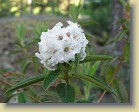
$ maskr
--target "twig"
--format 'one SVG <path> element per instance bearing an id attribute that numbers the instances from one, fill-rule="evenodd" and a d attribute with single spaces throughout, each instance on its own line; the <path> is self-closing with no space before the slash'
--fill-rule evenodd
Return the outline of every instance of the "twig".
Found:
<path id="1" fill-rule="evenodd" d="M 124 52 L 125 54 L 124 50 L 123 53 L 117 66 L 112 78 L 110 82 L 108 83 L 111 84 L 119 70 L 121 65 L 122 65 L 122 62 L 124 58 Z M 107 91 L 105 90 L 101 96 L 100 97 L 98 101 L 96 102 L 99 103 L 100 103 L 105 95 Z"/>
<path id="2" fill-rule="evenodd" d="M 9 86 L 11 86 L 11 84 L 3 80 L 0 80 L 0 82 L 5 84 Z"/>
<path id="3" fill-rule="evenodd" d="M 30 95 L 30 97 L 31 99 L 40 103 L 41 101 L 34 97 L 35 96 Z"/>

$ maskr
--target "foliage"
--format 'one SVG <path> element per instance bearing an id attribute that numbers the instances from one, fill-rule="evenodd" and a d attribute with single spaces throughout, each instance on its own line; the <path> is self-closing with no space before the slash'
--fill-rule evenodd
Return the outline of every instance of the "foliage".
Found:
<path id="1" fill-rule="evenodd" d="M 124 65 L 129 66 L 130 62 L 130 41 L 129 37 L 130 33 L 130 29 L 129 27 L 130 21 L 128 16 L 129 14 L 129 5 L 121 0 L 125 8 L 125 18 L 118 21 L 121 25 L 121 30 L 114 39 L 110 40 L 106 43 L 109 45 L 116 43 L 120 41 L 125 41 L 122 47 L 123 51 L 122 51 L 121 55 L 113 55 L 113 53 L 110 57 L 107 53 L 100 54 L 96 54 L 93 50 L 93 54 L 90 45 L 88 51 L 88 56 L 82 61 L 79 60 L 81 56 L 77 55 L 75 62 L 71 62 L 58 65 L 58 70 L 50 72 L 46 69 L 42 68 L 38 61 L 39 61 L 35 56 L 34 58 L 34 53 L 31 49 L 35 49 L 35 45 L 40 41 L 39 37 L 42 31 L 47 31 L 47 25 L 37 27 L 33 29 L 34 37 L 27 37 L 26 33 L 28 28 L 25 24 L 21 24 L 17 26 L 16 32 L 15 49 L 11 54 L 15 56 L 19 56 L 18 63 L 19 61 L 19 69 L 16 73 L 5 69 L 1 69 L 0 73 L 5 75 L 1 76 L 0 83 L 2 83 L 3 89 L 7 94 L 5 102 L 9 102 L 13 98 L 16 96 L 19 98 L 17 102 L 21 103 L 36 102 L 49 102 L 78 103 L 82 103 L 101 102 L 103 97 L 107 99 L 107 96 L 103 96 L 107 93 L 112 98 L 113 102 L 119 102 L 125 103 L 129 102 L 129 95 L 127 91 L 127 87 L 125 83 L 122 79 L 122 72 Z M 109 26 L 109 22 L 110 20 L 106 17 L 109 15 L 108 6 L 106 9 L 110 1 L 106 0 L 101 3 L 95 3 L 89 4 L 82 6 L 79 1 L 79 5 L 71 4 L 69 8 L 69 14 L 72 20 L 82 24 L 80 25 L 87 25 L 95 22 L 89 21 L 79 20 L 79 15 L 85 13 L 86 8 L 88 11 L 88 7 L 96 9 L 92 15 L 97 23 L 98 23 L 102 26 Z M 97 24 L 92 27 L 97 26 L 96 30 L 100 31 L 105 29 L 107 27 L 102 27 L 102 29 L 98 29 L 99 25 Z M 32 3 L 37 5 L 38 7 L 38 3 Z M 109 102 L 108 98 L 105 102 Z M 103 95 L 102 90 L 105 90 Z M 52 5 L 50 1 L 49 5 Z M 87 11 L 89 14 L 91 12 Z M 100 18 L 103 16 L 105 18 Z M 85 32 L 87 37 L 87 32 Z M 31 70 L 33 72 L 28 72 Z M 90 37 L 92 38 L 92 34 Z"/>

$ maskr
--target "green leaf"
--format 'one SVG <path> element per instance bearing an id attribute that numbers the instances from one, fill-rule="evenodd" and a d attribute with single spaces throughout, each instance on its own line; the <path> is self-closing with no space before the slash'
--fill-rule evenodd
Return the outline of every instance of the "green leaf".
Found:
<path id="1" fill-rule="evenodd" d="M 50 87 L 53 82 L 57 79 L 61 72 L 62 71 L 56 70 L 51 72 L 47 75 L 46 76 L 43 82 L 43 87 L 45 91 Z"/>
<path id="2" fill-rule="evenodd" d="M 112 65 L 118 58 L 119 57 L 114 57 L 113 59 L 109 61 L 105 61 L 101 66 L 100 76 L 102 76 L 106 75 L 111 66 L 114 66 Z M 112 75 L 112 74 L 111 73 L 111 75 Z"/>
<path id="3" fill-rule="evenodd" d="M 90 75 L 93 76 L 94 76 L 94 74 L 96 71 L 100 63 L 100 61 L 99 61 L 95 62 L 95 63 L 91 68 Z"/>
<path id="4" fill-rule="evenodd" d="M 78 8 L 73 4 L 71 4 L 69 8 L 69 14 L 71 18 L 72 18 L 74 22 L 76 22 L 78 18 Z"/>
<path id="5" fill-rule="evenodd" d="M 91 55 L 93 56 L 88 56 L 82 61 L 80 61 L 80 63 L 84 63 L 94 61 L 105 60 L 112 59 L 112 57 L 107 55 Z"/>
<path id="6" fill-rule="evenodd" d="M 81 89 L 77 83 L 78 82 L 72 82 L 72 84 L 70 84 L 74 87 L 77 98 L 79 97 L 83 97 L 83 93 L 82 95 L 80 88 Z"/>
<path id="7" fill-rule="evenodd" d="M 131 43 L 127 42 L 124 48 L 125 55 L 124 56 L 125 59 L 128 64 L 130 63 L 130 44 Z"/>
<path id="8" fill-rule="evenodd" d="M 113 79 L 112 85 L 114 89 L 117 93 L 117 97 L 114 96 L 115 100 L 118 102 L 123 103 L 128 102 L 128 97 L 126 88 L 122 81 L 115 79 L 114 81 Z"/>
<path id="9" fill-rule="evenodd" d="M 24 97 L 24 93 L 22 92 L 18 94 L 18 102 L 21 103 L 26 103 L 26 101 Z"/>
<path id="10" fill-rule="evenodd" d="M 23 80 L 16 84 L 12 87 L 6 91 L 6 93 L 16 90 L 20 88 L 22 88 L 30 85 L 41 81 L 44 80 L 45 76 L 46 75 L 37 75 L 32 77 L 31 77 Z"/>
<path id="11" fill-rule="evenodd" d="M 25 92 L 20 92 L 18 95 L 18 102 L 21 103 L 26 103 L 31 102 L 29 98 Z"/>
<path id="12" fill-rule="evenodd" d="M 26 59 L 25 59 L 23 60 L 22 60 L 20 65 L 21 67 L 21 71 L 24 75 L 25 74 L 28 68 L 31 63 L 32 62 Z"/>
<path id="13" fill-rule="evenodd" d="M 24 38 L 26 33 L 26 29 L 25 24 L 20 24 L 18 25 L 17 25 L 16 29 L 16 33 L 18 42 L 22 45 L 24 45 Z"/>
<path id="14" fill-rule="evenodd" d="M 117 37 L 115 37 L 109 41 L 108 40 L 107 44 L 111 44 L 115 42 L 120 41 L 122 38 L 123 40 L 124 35 L 128 32 L 127 31 L 123 31 L 119 33 L 115 36 Z"/>
<path id="15" fill-rule="evenodd" d="M 94 24 L 98 24 L 93 20 L 85 20 L 87 21 L 81 20 L 83 21 L 79 21 L 80 26 L 84 27 L 87 26 Z"/>
<path id="16" fill-rule="evenodd" d="M 17 39 L 18 37 L 21 41 L 25 35 L 26 29 L 24 24 L 19 24 L 20 25 L 17 25 L 16 33 L 17 35 Z"/>
<path id="17" fill-rule="evenodd" d="M 111 80 L 115 71 L 115 67 L 111 66 L 110 66 L 107 71 L 106 75 L 105 79 L 106 77 L 106 81 L 108 84 Z"/>
<path id="18" fill-rule="evenodd" d="M 119 0 L 127 11 L 130 11 L 130 3 L 129 5 L 128 1 L 123 0 Z"/>
<path id="19" fill-rule="evenodd" d="M 38 73 L 39 71 L 40 65 L 40 63 L 39 59 L 35 56 L 34 55 L 31 59 L 31 60 L 33 64 L 35 73 Z M 46 69 L 42 71 L 47 71 L 45 70 L 49 71 Z M 48 74 L 46 73 L 42 72 L 44 73 L 42 74 Z"/>
<path id="20" fill-rule="evenodd" d="M 92 40 L 92 38 L 95 39 L 96 37 L 90 33 L 86 31 L 85 32 L 85 36 L 86 36 L 88 40 Z"/>
<path id="21" fill-rule="evenodd" d="M 110 86 L 106 83 L 100 80 L 95 77 L 92 77 L 87 75 L 75 74 L 74 76 L 81 79 L 88 81 L 101 88 L 115 95 L 116 95 L 116 93 L 111 86 Z"/>
<path id="22" fill-rule="evenodd" d="M 97 99 L 97 94 L 91 94 L 88 99 L 88 100 L 92 102 L 93 101 Z"/>
<path id="23" fill-rule="evenodd" d="M 11 50 L 10 55 L 16 55 L 17 53 L 21 53 L 23 51 L 21 49 L 17 49 L 17 50 L 12 51 Z"/>
<path id="24" fill-rule="evenodd" d="M 123 38 L 126 33 L 126 31 L 123 31 L 119 33 L 115 38 L 116 41 L 120 41 L 122 38 L 123 40 Z"/>
<path id="25" fill-rule="evenodd" d="M 62 83 L 61 83 L 57 86 L 56 91 L 57 89 L 57 93 L 61 101 L 65 103 L 73 103 L 75 100 L 75 91 L 74 87 L 68 84 Z"/>

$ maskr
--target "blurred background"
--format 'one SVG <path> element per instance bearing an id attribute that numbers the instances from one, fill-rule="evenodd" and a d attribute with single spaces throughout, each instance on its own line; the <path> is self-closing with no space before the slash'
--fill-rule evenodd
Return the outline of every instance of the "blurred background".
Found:
<path id="1" fill-rule="evenodd" d="M 83 28 L 88 39 L 90 41 L 88 50 L 87 52 L 91 54 L 109 54 L 113 56 L 117 56 L 121 55 L 122 51 L 122 42 L 119 42 L 108 45 L 107 43 L 109 40 L 114 38 L 118 34 L 120 30 L 121 24 L 118 23 L 114 24 L 117 21 L 125 17 L 125 12 L 124 7 L 120 1 L 121 0 L 0 0 L 0 86 L 1 84 L 0 91 L 0 102 L 9 102 L 14 95 L 11 94 L 7 96 L 5 93 L 6 89 L 17 82 L 31 75 L 36 75 L 42 71 L 46 72 L 43 67 L 38 67 L 39 63 L 38 65 L 38 60 L 33 60 L 34 53 L 38 51 L 38 47 L 37 42 L 39 41 L 39 37 L 42 31 L 47 31 L 47 29 L 51 29 L 57 22 L 63 22 L 65 25 L 67 20 L 70 20 L 78 22 L 82 27 Z M 122 102 L 129 102 L 130 100 L 129 96 L 130 96 L 130 68 L 129 64 L 124 64 L 118 73 L 118 77 L 122 82 L 122 86 L 126 92 L 122 95 L 127 98 L 122 98 Z M 33 102 L 38 102 L 45 98 L 50 99 L 55 102 L 58 100 L 56 98 L 51 96 L 51 92 L 46 94 L 37 94 L 41 90 L 39 84 L 28 89 L 27 96 L 29 95 Z M 96 72 L 96 76 L 100 78 L 105 81 L 105 76 L 107 72 L 113 72 L 112 69 L 108 71 L 105 71 L 105 69 L 108 64 L 107 62 L 101 62 L 102 66 L 99 66 Z M 89 92 L 94 95 L 88 97 L 96 99 L 101 95 L 103 91 L 95 88 L 94 89 L 90 88 Z M 102 102 L 116 102 L 112 96 L 108 92 Z M 76 20 L 77 8 L 81 8 L 80 12 L 78 16 L 78 21 Z M 79 100 L 83 95 L 84 93 L 81 87 L 81 92 L 79 96 Z M 112 67 L 114 68 L 117 63 L 115 61 Z M 36 94 L 39 97 L 36 100 Z M 37 65 L 34 64 L 37 63 Z"/>

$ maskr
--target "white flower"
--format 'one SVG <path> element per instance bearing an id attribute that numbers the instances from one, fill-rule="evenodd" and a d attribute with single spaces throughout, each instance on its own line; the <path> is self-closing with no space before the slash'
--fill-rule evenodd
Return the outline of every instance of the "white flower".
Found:
<path id="1" fill-rule="evenodd" d="M 86 56 L 85 50 L 86 46 L 88 43 L 88 41 L 85 36 L 82 29 L 80 27 L 77 23 L 74 23 L 70 21 L 67 21 L 67 23 L 70 24 L 66 27 L 62 27 L 63 25 L 61 22 L 57 23 L 52 29 L 47 31 L 48 32 L 42 32 L 41 37 L 40 36 L 41 40 L 38 44 L 39 46 L 39 53 L 35 53 L 36 57 L 40 58 L 41 59 L 40 63 L 44 65 L 48 70 L 55 70 L 57 66 L 58 63 L 66 63 L 70 61 L 74 61 L 75 59 L 75 55 L 79 53 L 82 61 Z"/>

